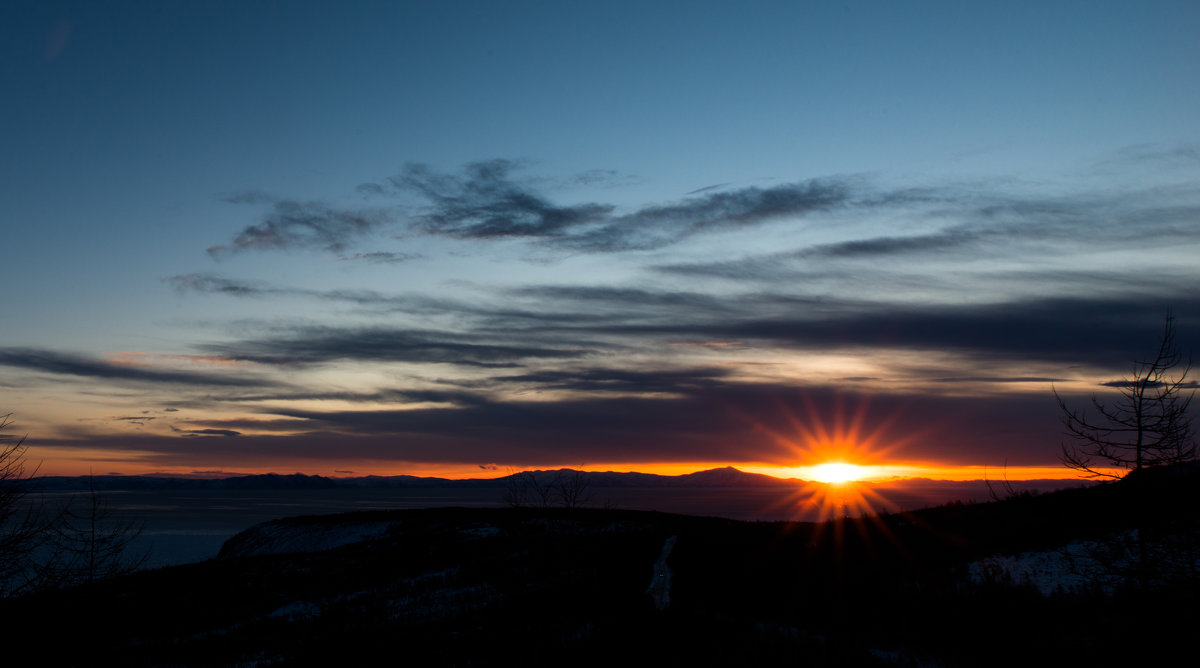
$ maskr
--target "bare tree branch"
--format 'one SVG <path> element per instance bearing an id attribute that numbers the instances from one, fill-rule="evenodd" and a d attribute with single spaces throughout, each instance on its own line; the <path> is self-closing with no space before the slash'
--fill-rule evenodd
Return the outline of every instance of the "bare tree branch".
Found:
<path id="1" fill-rule="evenodd" d="M 34 587 L 33 555 L 45 538 L 45 517 L 40 507 L 25 500 L 30 489 L 29 482 L 36 470 L 27 473 L 25 465 L 25 437 L 15 437 L 5 433 L 12 424 L 10 415 L 0 416 L 0 596 L 8 596 L 26 591 Z"/>
<path id="2" fill-rule="evenodd" d="M 24 437 L 16 438 L 3 433 L 11 426 L 10 415 L 0 416 L 0 597 L 10 596 L 35 590 L 90 583 L 100 579 L 137 570 L 145 564 L 146 556 L 131 557 L 127 549 L 140 533 L 140 527 L 133 523 L 115 521 L 91 479 L 81 505 L 77 497 L 64 508 L 49 508 L 44 504 L 31 502 L 28 498 L 37 469 L 26 471 Z"/>
<path id="3" fill-rule="evenodd" d="M 1190 421 L 1190 406 L 1195 390 L 1185 391 L 1189 386 L 1186 381 L 1191 365 L 1190 358 L 1186 363 L 1175 342 L 1174 317 L 1169 310 L 1165 317 L 1164 329 L 1156 355 L 1152 359 L 1134 361 L 1126 379 L 1110 384 L 1118 388 L 1119 396 L 1107 404 L 1093 394 L 1091 402 L 1094 415 L 1070 408 L 1061 395 L 1053 391 L 1060 407 L 1065 431 L 1071 440 L 1062 444 L 1060 459 L 1064 465 L 1077 471 L 1085 478 L 1121 478 L 1125 474 L 1112 469 L 1128 471 L 1196 459 L 1196 447 Z"/>

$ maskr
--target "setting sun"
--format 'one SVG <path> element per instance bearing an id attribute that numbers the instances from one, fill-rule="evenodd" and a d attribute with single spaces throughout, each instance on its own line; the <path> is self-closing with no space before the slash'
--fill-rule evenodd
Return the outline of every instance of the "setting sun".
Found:
<path id="1" fill-rule="evenodd" d="M 827 463 L 815 466 L 810 469 L 812 478 L 819 482 L 830 483 L 843 483 L 858 480 L 865 476 L 866 472 L 864 468 L 853 464 L 837 462 L 835 463 Z"/>

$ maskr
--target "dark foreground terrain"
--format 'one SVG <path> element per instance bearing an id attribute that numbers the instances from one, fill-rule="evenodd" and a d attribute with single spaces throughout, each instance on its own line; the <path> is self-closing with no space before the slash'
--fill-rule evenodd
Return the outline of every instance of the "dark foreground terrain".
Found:
<path id="1" fill-rule="evenodd" d="M 1120 483 L 981 504 L 957 504 L 908 513 L 822 523 L 748 522 L 646 512 L 592 509 L 438 509 L 359 512 L 278 520 L 234 536 L 216 560 L 144 572 L 94 585 L 0 601 L 9 665 L 326 665 L 376 663 L 423 665 L 890 665 L 960 666 L 1069 665 L 1154 665 L 1181 651 L 1194 661 L 1198 612 L 1195 539 L 1200 482 L 1194 469 L 1154 471 Z M 1070 590 L 1046 595 L 1007 572 L 977 566 L 984 557 L 1032 552 L 1055 555 L 1072 543 Z"/>

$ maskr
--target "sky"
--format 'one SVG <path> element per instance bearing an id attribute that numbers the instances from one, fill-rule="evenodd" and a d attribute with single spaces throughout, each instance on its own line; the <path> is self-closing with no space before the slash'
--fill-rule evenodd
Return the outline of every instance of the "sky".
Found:
<path id="1" fill-rule="evenodd" d="M 1073 403 L 1110 395 L 1133 361 L 1156 350 L 1168 307 L 1185 352 L 1200 340 L 1200 80 L 1200 4 L 1193 2 L 214 2 L 5 2 L 1 8 L 0 219 L 4 233 L 5 316 L 0 327 L 0 405 L 43 473 L 266 472 L 480 476 L 551 467 L 683 472 L 720 464 L 773 472 L 839 459 L 927 476 L 1008 468 L 1014 476 L 1054 474 L 1063 437 L 1054 390 Z"/>

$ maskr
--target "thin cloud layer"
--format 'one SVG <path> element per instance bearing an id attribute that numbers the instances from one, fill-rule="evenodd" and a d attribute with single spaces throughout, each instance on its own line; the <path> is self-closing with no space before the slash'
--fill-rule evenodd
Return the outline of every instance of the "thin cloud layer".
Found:
<path id="1" fill-rule="evenodd" d="M 532 385 L 544 390 L 566 390 L 578 392 L 636 394 L 673 394 L 714 387 L 726 381 L 732 374 L 730 369 L 715 367 L 703 368 L 642 370 L 603 368 L 588 368 L 576 370 L 546 370 L 514 375 L 497 376 L 490 379 L 495 383 Z"/>
<path id="2" fill-rule="evenodd" d="M 662 248 L 700 233 L 755 226 L 764 222 L 832 210 L 854 204 L 861 206 L 869 204 L 861 179 L 833 177 L 783 184 L 766 188 L 752 187 L 722 191 L 704 188 L 675 203 L 644 205 L 622 214 L 616 204 L 591 202 L 571 205 L 555 204 L 530 180 L 520 180 L 514 174 L 522 165 L 505 159 L 467 164 L 460 174 L 439 173 L 422 164 L 409 164 L 384 184 L 370 183 L 359 186 L 359 194 L 416 201 L 419 208 L 410 214 L 407 206 L 366 210 L 340 208 L 316 202 L 277 201 L 259 223 L 247 227 L 229 243 L 208 248 L 213 257 L 244 251 L 304 248 L 338 252 L 384 228 L 408 234 L 422 233 L 462 240 L 529 239 L 542 245 L 574 252 L 604 253 Z M 386 261 L 408 259 L 406 254 L 382 251 L 351 256 Z M 238 203 L 259 203 L 264 196 L 251 191 L 226 200 Z M 576 180 L 581 186 L 597 183 L 600 177 Z"/>
<path id="3" fill-rule="evenodd" d="M 217 436 L 229 438 L 239 436 L 241 436 L 241 432 L 227 429 L 214 429 L 210 428 L 196 429 L 182 429 L 172 426 L 171 430 L 186 437 L 206 437 Z"/>
<path id="4" fill-rule="evenodd" d="M 834 275 L 855 266 L 869 271 L 901 273 L 912 262 L 935 260 L 964 263 L 992 260 L 1043 262 L 1090 253 L 1162 250 L 1163 256 L 1175 256 L 1177 248 L 1200 243 L 1200 187 L 1186 183 L 1168 187 L 1127 188 L 1117 192 L 1076 191 L 1056 196 L 1007 193 L 986 184 L 923 189 L 913 195 L 896 197 L 900 207 L 888 203 L 894 199 L 886 193 L 869 204 L 875 211 L 900 213 L 914 231 L 905 235 L 878 233 L 879 227 L 868 227 L 844 240 L 803 245 L 770 253 L 751 254 L 714 261 L 661 263 L 652 269 L 665 275 L 759 282 L 795 280 L 816 274 Z M 1138 280 L 1120 271 L 1122 279 Z"/>
<path id="5" fill-rule="evenodd" d="M 486 367 L 507 367 L 526 359 L 566 359 L 583 357 L 591 352 L 585 349 L 556 348 L 545 346 L 478 342 L 478 338 L 447 332 L 381 328 L 367 328 L 299 327 L 289 334 L 276 337 L 248 340 L 232 344 L 206 344 L 203 349 L 230 359 L 274 366 L 301 366 L 343 361 L 431 363 Z"/>
<path id="6" fill-rule="evenodd" d="M 264 381 L 242 374 L 212 374 L 149 368 L 113 363 L 86 357 L 42 349 L 9 347 L 0 349 L 0 365 L 45 373 L 117 381 L 158 384 L 173 384 L 187 386 L 206 386 L 253 387 L 264 385 Z"/>
<path id="7" fill-rule="evenodd" d="M 416 217 L 416 225 L 423 231 L 460 238 L 536 237 L 560 237 L 579 226 L 604 220 L 615 208 L 609 205 L 587 204 L 565 207 L 554 205 L 530 187 L 517 182 L 510 177 L 517 164 L 505 159 L 467 165 L 462 176 L 439 174 L 422 165 L 410 164 L 390 182 L 401 192 L 410 191 L 417 194 L 428 203 L 428 211 Z"/>
<path id="8" fill-rule="evenodd" d="M 547 245 L 582 252 L 611 252 L 647 250 L 664 247 L 696 234 L 759 224 L 767 221 L 834 209 L 852 203 L 856 181 L 835 178 L 817 179 L 765 188 L 754 187 L 714 192 L 707 189 L 681 201 L 663 205 L 648 205 L 620 215 L 616 205 L 591 203 L 570 207 L 554 206 L 531 187 L 512 178 L 515 163 L 503 160 L 469 165 L 461 177 L 434 173 L 424 166 L 410 165 L 393 183 L 398 189 L 416 192 L 429 204 L 429 211 L 419 218 L 423 231 L 460 238 L 532 237 Z"/>
<path id="9" fill-rule="evenodd" d="M 187 350 L 153 356 L 164 365 L 211 359 L 234 363 L 217 373 L 111 362 L 36 348 L 0 348 L 0 365 L 44 373 L 120 382 L 133 397 L 139 384 L 170 389 L 138 404 L 173 407 L 159 418 L 137 418 L 134 407 L 115 408 L 55 443 L 85 442 L 142 453 L 153 461 L 244 467 L 276 457 L 328 460 L 529 464 L 585 462 L 740 461 L 793 462 L 803 457 L 814 429 L 861 405 L 861 425 L 890 457 L 952 463 L 1053 463 L 1060 434 L 1051 384 L 1064 394 L 1119 390 L 1128 361 L 1156 343 L 1167 307 L 1176 311 L 1180 347 L 1200 346 L 1200 299 L 1191 288 L 1197 275 L 1185 251 L 1200 244 L 1200 188 L 1190 185 L 1018 193 L 1019 185 L 972 184 L 887 188 L 861 176 L 808 179 L 762 187 L 709 186 L 667 203 L 634 205 L 590 198 L 563 204 L 551 194 L 614 182 L 610 173 L 568 182 L 522 177 L 516 162 L 491 160 L 449 174 L 410 164 L 394 179 L 360 188 L 360 196 L 389 205 L 367 211 L 276 200 L 249 191 L 229 200 L 271 207 L 264 218 L 212 254 L 298 249 L 326 250 L 337 262 L 339 287 L 330 287 L 321 271 L 295 273 L 291 284 L 249 265 L 243 277 L 186 272 L 163 279 L 180 294 L 256 303 L 223 333 L 192 337 Z M 513 248 L 554 251 L 555 261 L 512 268 Z M 1187 155 L 1130 158 L 1138 162 L 1185 161 Z"/>
<path id="10" fill-rule="evenodd" d="M 453 462 L 473 465 L 484 460 L 519 466 L 543 463 L 757 461 L 790 465 L 828 454 L 829 440 L 839 434 L 853 434 L 866 452 L 875 457 L 949 464 L 1007 463 L 1014 465 L 1043 463 L 1057 447 L 1058 408 L 1050 396 L 1017 396 L 998 403 L 993 397 L 914 397 L 901 394 L 858 393 L 827 386 L 716 384 L 654 399 L 598 396 L 554 401 L 482 401 L 463 406 L 384 409 L 326 410 L 275 407 L 252 419 L 190 422 L 174 430 L 174 436 L 154 436 L 141 431 L 120 437 L 100 437 L 92 443 L 142 453 L 159 462 L 194 461 L 239 466 L 276 459 L 335 462 L 355 459 L 400 462 Z M 201 449 L 189 451 L 180 438 L 206 436 Z M 50 441 L 61 447 L 72 447 L 72 441 Z"/>
<path id="11" fill-rule="evenodd" d="M 458 310 L 471 310 L 468 306 L 449 300 L 430 297 L 417 294 L 387 295 L 371 290 L 317 290 L 273 285 L 259 281 L 251 281 L 220 276 L 208 273 L 194 273 L 167 277 L 163 280 L 180 293 L 195 293 L 254 299 L 268 299 L 282 297 L 313 299 L 322 301 L 342 303 L 388 311 L 401 311 L 409 313 L 440 313 Z"/>
<path id="12" fill-rule="evenodd" d="M 398 264 L 423 258 L 422 255 L 414 253 L 406 253 L 375 251 L 377 252 L 357 253 L 346 256 L 339 256 L 338 260 L 349 261 L 357 261 L 375 264 Z"/>
<path id="13" fill-rule="evenodd" d="M 845 301 L 769 291 L 723 294 L 613 286 L 539 285 L 503 291 L 495 306 L 372 293 L 302 291 L 254 284 L 207 275 L 188 275 L 170 279 L 178 288 L 245 298 L 290 295 L 448 317 L 456 323 L 454 331 L 395 328 L 298 327 L 279 336 L 202 347 L 204 351 L 229 358 L 266 364 L 319 364 L 341 359 L 443 363 L 482 366 L 542 359 L 572 359 L 601 354 L 660 349 L 663 345 L 720 341 L 767 349 L 794 350 L 848 349 L 954 351 L 988 360 L 996 359 L 1107 364 L 1124 360 L 1156 337 L 1166 308 L 1182 313 L 1200 313 L 1200 299 L 1180 285 L 1151 285 L 1154 291 L 1113 292 L 1099 289 L 1094 297 L 1039 297 L 984 303 L 910 305 L 876 300 Z"/>
<path id="14" fill-rule="evenodd" d="M 245 227 L 228 245 L 214 245 L 207 252 L 214 257 L 252 250 L 283 250 L 307 248 L 336 252 L 342 252 L 348 244 L 380 228 L 391 221 L 390 213 L 382 210 L 348 210 L 335 208 L 319 202 L 303 202 L 286 200 L 275 202 L 270 212 L 264 216 L 260 223 Z"/>
<path id="15" fill-rule="evenodd" d="M 1054 196 L 1006 192 L 992 183 L 956 184 L 885 189 L 862 177 L 829 176 L 764 187 L 728 188 L 716 185 L 694 190 L 681 200 L 663 204 L 647 204 L 629 209 L 610 202 L 555 203 L 539 187 L 539 180 L 518 178 L 522 163 L 501 159 L 467 164 L 458 174 L 442 173 L 422 164 L 409 164 L 384 183 L 362 184 L 359 193 L 395 199 L 395 205 L 375 209 L 341 208 L 320 203 L 278 199 L 259 223 L 247 227 L 228 244 L 210 247 L 213 257 L 241 251 L 304 248 L 339 252 L 379 231 L 440 236 L 460 240 L 523 239 L 549 249 L 588 253 L 612 253 L 661 249 L 697 235 L 750 228 L 770 222 L 837 212 L 918 216 L 937 228 L 916 234 L 866 236 L 790 250 L 790 258 L 869 258 L 972 249 L 977 253 L 993 245 L 1136 243 L 1170 232 L 1196 241 L 1195 219 L 1200 212 L 1200 188 L 1190 184 L 1127 190 L 1119 193 L 1082 191 Z M 341 257 L 391 263 L 411 260 L 415 254 L 377 249 Z M 266 196 L 251 190 L 226 199 L 233 202 L 261 202 Z M 667 271 L 703 273 L 702 264 L 664 266 Z M 734 273 L 722 263 L 715 273 L 728 276 Z"/>

